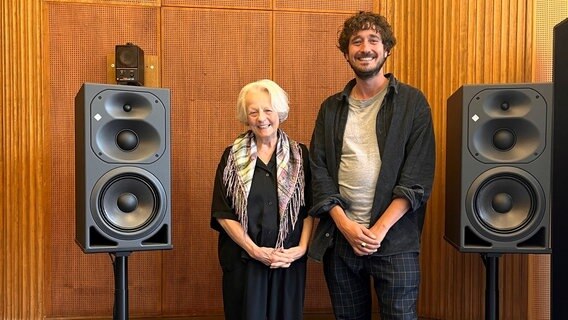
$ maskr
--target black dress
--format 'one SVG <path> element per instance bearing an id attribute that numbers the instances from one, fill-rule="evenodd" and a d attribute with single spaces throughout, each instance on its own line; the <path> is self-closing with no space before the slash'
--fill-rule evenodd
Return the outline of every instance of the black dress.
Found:
<path id="1" fill-rule="evenodd" d="M 239 246 L 233 241 L 219 224 L 215 218 L 238 219 L 231 206 L 231 199 L 226 196 L 226 190 L 222 180 L 224 168 L 231 148 L 229 146 L 223 154 L 216 173 L 212 202 L 211 227 L 219 232 L 218 254 L 223 273 L 223 295 L 225 320 L 303 320 L 303 313 L 307 255 L 292 263 L 290 267 L 273 269 L 252 258 Z M 275 247 L 279 228 L 276 172 L 277 171 L 275 151 L 269 163 L 265 165 L 259 158 L 257 162 L 247 203 L 248 225 L 248 234 L 257 245 L 264 247 Z M 305 195 L 306 205 L 301 208 L 296 226 L 284 242 L 284 248 L 298 246 L 303 228 L 303 221 L 311 204 L 311 189 L 310 172 L 307 148 L 301 144 L 305 179 Z"/>

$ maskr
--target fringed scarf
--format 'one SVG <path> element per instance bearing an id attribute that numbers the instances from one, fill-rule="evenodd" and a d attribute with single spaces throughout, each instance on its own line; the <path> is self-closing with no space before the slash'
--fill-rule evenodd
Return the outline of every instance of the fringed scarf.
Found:
<path id="1" fill-rule="evenodd" d="M 300 207 L 305 204 L 304 193 L 304 186 L 305 182 L 301 147 L 296 141 L 290 140 L 286 134 L 278 129 L 278 140 L 276 149 L 278 210 L 279 218 L 279 232 L 275 248 L 282 248 L 285 240 L 291 230 L 294 230 L 299 215 Z M 247 201 L 251 187 L 257 159 L 257 148 L 253 133 L 249 130 L 238 137 L 233 143 L 223 175 L 223 182 L 227 190 L 227 195 L 232 199 L 233 207 L 246 235 L 248 228 Z"/>

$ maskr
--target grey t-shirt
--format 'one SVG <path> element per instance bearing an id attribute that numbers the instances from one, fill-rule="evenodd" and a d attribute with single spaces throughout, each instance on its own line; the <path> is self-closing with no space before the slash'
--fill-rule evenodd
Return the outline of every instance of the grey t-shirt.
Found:
<path id="1" fill-rule="evenodd" d="M 376 132 L 376 123 L 377 115 L 387 90 L 384 89 L 368 100 L 359 100 L 349 97 L 349 111 L 345 129 L 341 160 L 338 174 L 340 194 L 351 203 L 350 209 L 345 210 L 346 215 L 352 220 L 369 227 L 371 215 L 370 211 L 372 207 L 377 181 L 381 166 L 381 159 Z"/>

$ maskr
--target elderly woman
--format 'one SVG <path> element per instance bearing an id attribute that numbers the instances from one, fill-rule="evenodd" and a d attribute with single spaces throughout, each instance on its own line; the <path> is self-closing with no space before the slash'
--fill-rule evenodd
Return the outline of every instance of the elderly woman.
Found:
<path id="1" fill-rule="evenodd" d="M 219 232 L 218 254 L 223 273 L 223 296 L 225 319 L 252 320 L 296 320 L 303 319 L 303 312 L 306 270 L 306 254 L 314 221 L 306 214 L 311 204 L 310 172 L 307 147 L 291 139 L 278 126 L 287 119 L 289 110 L 287 93 L 272 80 L 262 80 L 244 85 L 237 99 L 237 120 L 249 126 L 249 130 L 238 136 L 234 142 L 224 151 L 217 169 L 212 201 L 211 227 Z"/>

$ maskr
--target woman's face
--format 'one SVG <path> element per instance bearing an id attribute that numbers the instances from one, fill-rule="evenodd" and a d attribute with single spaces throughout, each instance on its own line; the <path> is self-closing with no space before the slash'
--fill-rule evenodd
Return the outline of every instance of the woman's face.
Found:
<path id="1" fill-rule="evenodd" d="M 273 141 L 277 139 L 277 132 L 280 122 L 278 114 L 273 108 L 269 94 L 263 90 L 250 90 L 245 97 L 245 103 L 247 111 L 247 121 L 250 128 L 253 132 L 258 142 L 259 141 Z"/>

